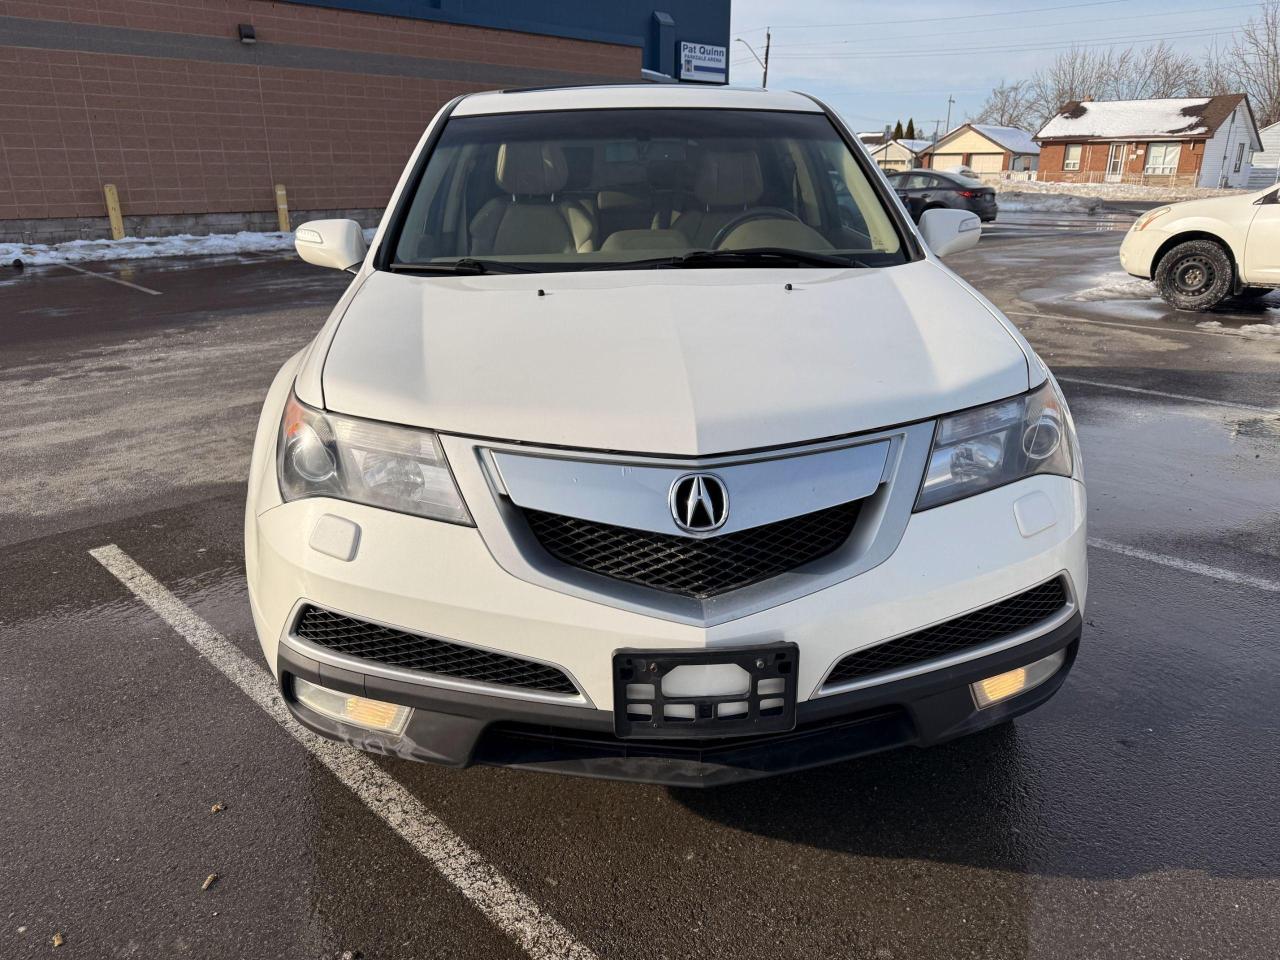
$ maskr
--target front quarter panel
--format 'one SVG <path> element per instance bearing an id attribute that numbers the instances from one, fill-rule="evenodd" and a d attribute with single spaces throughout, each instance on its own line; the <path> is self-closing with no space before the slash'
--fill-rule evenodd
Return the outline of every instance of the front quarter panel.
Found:
<path id="1" fill-rule="evenodd" d="M 1152 279 L 1158 264 L 1158 257 L 1177 242 L 1206 237 L 1216 239 L 1227 247 L 1238 271 L 1244 274 L 1246 241 L 1251 223 L 1258 209 L 1252 196 L 1233 196 L 1175 204 L 1170 212 L 1159 218 L 1143 231 L 1131 230 L 1122 245 L 1121 254 L 1122 267 L 1131 275 Z"/>
<path id="2" fill-rule="evenodd" d="M 250 467 L 245 516 L 245 559 L 249 585 L 254 584 L 257 568 L 257 516 L 282 503 L 276 472 L 276 444 L 284 408 L 300 367 L 310 349 L 309 345 L 291 356 L 279 370 L 268 391 L 257 425 Z"/>

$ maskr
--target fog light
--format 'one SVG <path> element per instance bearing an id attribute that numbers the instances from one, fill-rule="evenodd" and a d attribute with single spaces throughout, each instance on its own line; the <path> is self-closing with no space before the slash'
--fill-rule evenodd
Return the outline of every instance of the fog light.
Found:
<path id="1" fill-rule="evenodd" d="M 411 708 L 329 689 L 295 677 L 293 683 L 294 694 L 297 700 L 314 711 L 330 718 L 367 729 L 398 735 L 403 733 L 412 712 Z"/>
<path id="2" fill-rule="evenodd" d="M 972 684 L 971 688 L 976 704 L 979 708 L 986 708 L 1019 694 L 1028 691 L 1050 679 L 1061 667 L 1065 661 L 1065 651 L 1060 650 L 1047 657 L 1020 668 L 993 676 Z"/>

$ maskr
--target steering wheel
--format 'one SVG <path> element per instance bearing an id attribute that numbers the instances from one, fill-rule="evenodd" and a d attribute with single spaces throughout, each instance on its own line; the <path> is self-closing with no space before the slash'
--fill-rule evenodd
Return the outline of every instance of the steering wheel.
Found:
<path id="1" fill-rule="evenodd" d="M 789 220 L 804 224 L 798 215 L 784 208 L 772 207 L 760 207 L 748 210 L 730 219 L 714 235 L 709 245 L 712 250 L 718 249 L 727 237 L 740 226 L 759 220 Z"/>

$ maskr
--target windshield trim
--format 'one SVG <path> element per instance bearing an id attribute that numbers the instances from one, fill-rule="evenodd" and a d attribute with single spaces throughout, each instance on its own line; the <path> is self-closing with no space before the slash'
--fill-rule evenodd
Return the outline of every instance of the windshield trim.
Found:
<path id="1" fill-rule="evenodd" d="M 870 157 L 860 143 L 855 147 L 856 136 L 831 109 L 820 99 L 812 94 L 800 92 L 819 106 L 842 140 L 874 190 L 894 225 L 904 246 L 904 252 L 910 252 L 905 262 L 913 262 L 927 258 L 916 231 L 894 189 L 888 182 L 884 172 Z"/>
<path id="2" fill-rule="evenodd" d="M 510 111 L 465 115 L 469 118 L 553 113 L 644 110 L 699 111 L 817 115 L 824 115 L 875 193 L 899 238 L 904 264 L 926 258 L 915 232 L 906 220 L 896 194 L 885 181 L 883 173 L 856 144 L 852 133 L 824 102 L 811 94 L 800 92 L 818 107 L 817 111 L 790 109 L 747 107 L 705 107 L 631 106 L 578 108 L 566 107 L 535 111 Z M 410 205 L 419 188 L 429 162 L 457 106 L 472 94 L 463 94 L 446 104 L 434 123 L 429 137 L 416 159 L 410 176 L 397 196 L 395 206 L 373 261 L 373 268 L 390 272 Z M 808 267 L 778 269 L 813 269 Z"/>
<path id="3" fill-rule="evenodd" d="M 469 94 L 463 94 L 451 100 L 444 106 L 435 120 L 428 138 L 419 151 L 411 172 L 395 199 L 395 204 L 373 261 L 374 269 L 386 271 L 390 270 L 412 199 L 416 193 L 428 163 L 455 109 Z"/>

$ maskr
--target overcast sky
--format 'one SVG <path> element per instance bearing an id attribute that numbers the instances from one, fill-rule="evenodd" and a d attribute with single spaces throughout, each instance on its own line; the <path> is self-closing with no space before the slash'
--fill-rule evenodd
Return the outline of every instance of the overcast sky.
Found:
<path id="1" fill-rule="evenodd" d="M 911 115 L 926 133 L 947 116 L 948 96 L 956 98 L 951 110 L 952 127 L 980 108 L 988 91 L 1001 81 L 1024 78 L 1070 43 L 1144 46 L 1164 38 L 1177 47 L 1197 54 L 1216 40 L 1220 45 L 1259 9 L 1258 4 L 1227 0 L 1025 0 L 1021 3 L 1010 0 L 907 0 L 891 4 L 869 0 L 732 0 L 732 38 L 743 38 L 763 57 L 766 24 L 772 28 L 769 87 L 777 89 L 800 89 L 826 99 L 857 130 L 873 130 Z M 732 83 L 758 86 L 762 72 L 743 44 L 733 41 L 730 53 Z"/>

